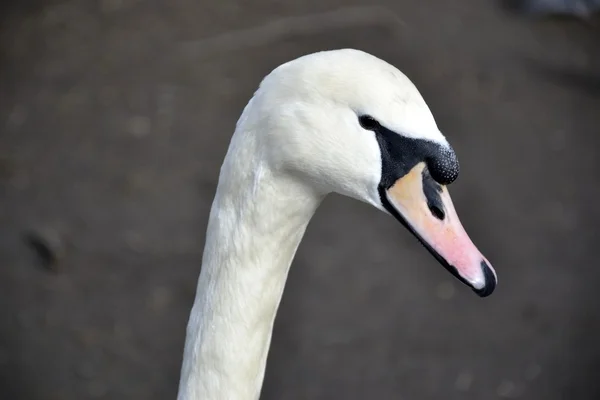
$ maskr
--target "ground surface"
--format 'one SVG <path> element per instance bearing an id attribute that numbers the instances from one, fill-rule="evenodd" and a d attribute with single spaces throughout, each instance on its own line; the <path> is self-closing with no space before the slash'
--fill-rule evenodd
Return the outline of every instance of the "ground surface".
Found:
<path id="1" fill-rule="evenodd" d="M 460 158 L 463 172 L 451 191 L 465 227 L 499 272 L 500 284 L 494 296 L 483 300 L 455 282 L 405 230 L 390 218 L 362 204 L 338 197 L 329 198 L 314 218 L 295 260 L 276 325 L 263 399 L 467 399 L 590 400 L 600 398 L 600 315 L 597 304 L 600 269 L 595 238 L 600 220 L 598 170 L 600 84 L 599 27 L 566 21 L 538 23 L 507 14 L 492 1 L 378 1 L 384 8 L 351 9 L 361 2 L 332 0 L 225 2 L 105 0 L 100 2 L 72 1 L 3 5 L 0 46 L 0 399 L 15 400 L 93 399 L 173 399 L 176 392 L 185 326 L 194 294 L 208 212 L 216 184 L 217 174 L 236 119 L 261 78 L 279 63 L 314 50 L 356 46 L 398 65 L 418 85 Z M 44 271 L 23 238 L 28 230 L 39 227 L 62 232 L 68 245 L 58 272 Z M 287 20 L 261 30 L 221 36 L 230 31 L 262 26 L 284 18 L 328 11 L 332 13 L 303 20 Z"/>

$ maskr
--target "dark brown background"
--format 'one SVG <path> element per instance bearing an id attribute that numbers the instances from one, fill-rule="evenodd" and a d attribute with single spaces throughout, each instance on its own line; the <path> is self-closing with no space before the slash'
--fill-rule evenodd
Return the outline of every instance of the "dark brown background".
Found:
<path id="1" fill-rule="evenodd" d="M 419 87 L 461 159 L 462 175 L 450 191 L 465 227 L 499 272 L 499 285 L 494 296 L 482 300 L 454 281 L 404 229 L 383 213 L 337 195 L 328 199 L 312 221 L 293 266 L 276 325 L 264 390 L 263 399 L 467 399 L 592 400 L 600 398 L 600 318 L 596 289 L 600 282 L 596 235 L 600 220 L 598 170 L 600 84 L 599 25 L 565 21 L 534 22 L 506 13 L 494 1 L 377 1 L 386 8 L 350 9 L 362 2 L 349 0 L 253 1 L 63 0 L 2 5 L 0 48 L 0 399 L 15 400 L 94 399 L 175 399 L 185 328 L 199 270 L 206 223 L 219 168 L 238 115 L 263 76 L 280 63 L 311 51 L 354 46 L 384 58 L 401 68 Z M 57 272 L 44 270 L 23 237 L 31 228 L 62 235 L 66 248 Z M 332 13 L 302 20 L 280 19 L 328 11 Z M 233 31 L 263 26 L 260 30 Z"/>

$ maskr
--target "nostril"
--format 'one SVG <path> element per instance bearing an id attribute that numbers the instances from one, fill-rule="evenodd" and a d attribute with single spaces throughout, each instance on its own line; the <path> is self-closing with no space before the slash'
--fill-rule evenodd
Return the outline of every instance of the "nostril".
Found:
<path id="1" fill-rule="evenodd" d="M 430 204 L 429 207 L 430 210 L 434 216 L 440 220 L 444 220 L 445 216 L 445 214 L 443 210 L 437 206 L 435 205 Z"/>

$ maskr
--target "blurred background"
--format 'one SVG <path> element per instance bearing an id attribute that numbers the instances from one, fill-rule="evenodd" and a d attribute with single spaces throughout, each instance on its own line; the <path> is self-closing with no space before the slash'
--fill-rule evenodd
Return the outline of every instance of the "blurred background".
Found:
<path id="1" fill-rule="evenodd" d="M 335 195 L 328 198 L 315 216 L 294 262 L 276 323 L 262 399 L 467 399 L 592 400 L 600 398 L 600 336 L 598 234 L 600 218 L 597 151 L 600 143 L 600 19 L 542 19 L 511 12 L 495 1 L 382 0 L 371 3 L 355 0 L 252 1 L 130 0 L 32 0 L 2 4 L 0 14 L 0 398 L 8 400 L 135 399 L 175 399 L 186 325 L 195 292 L 209 210 L 216 187 L 218 172 L 238 116 L 263 77 L 281 63 L 310 52 L 349 46 L 364 50 L 395 64 L 416 83 L 460 158 L 462 174 L 450 191 L 468 233 L 500 274 L 495 295 L 482 300 L 452 278 L 398 222 L 364 204 Z"/>

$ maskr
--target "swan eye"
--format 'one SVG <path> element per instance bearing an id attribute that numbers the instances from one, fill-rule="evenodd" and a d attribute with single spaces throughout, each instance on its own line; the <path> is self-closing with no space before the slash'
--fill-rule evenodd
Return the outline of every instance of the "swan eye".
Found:
<path id="1" fill-rule="evenodd" d="M 378 129 L 381 125 L 372 117 L 367 115 L 363 115 L 358 117 L 359 123 L 364 129 L 374 131 Z"/>

